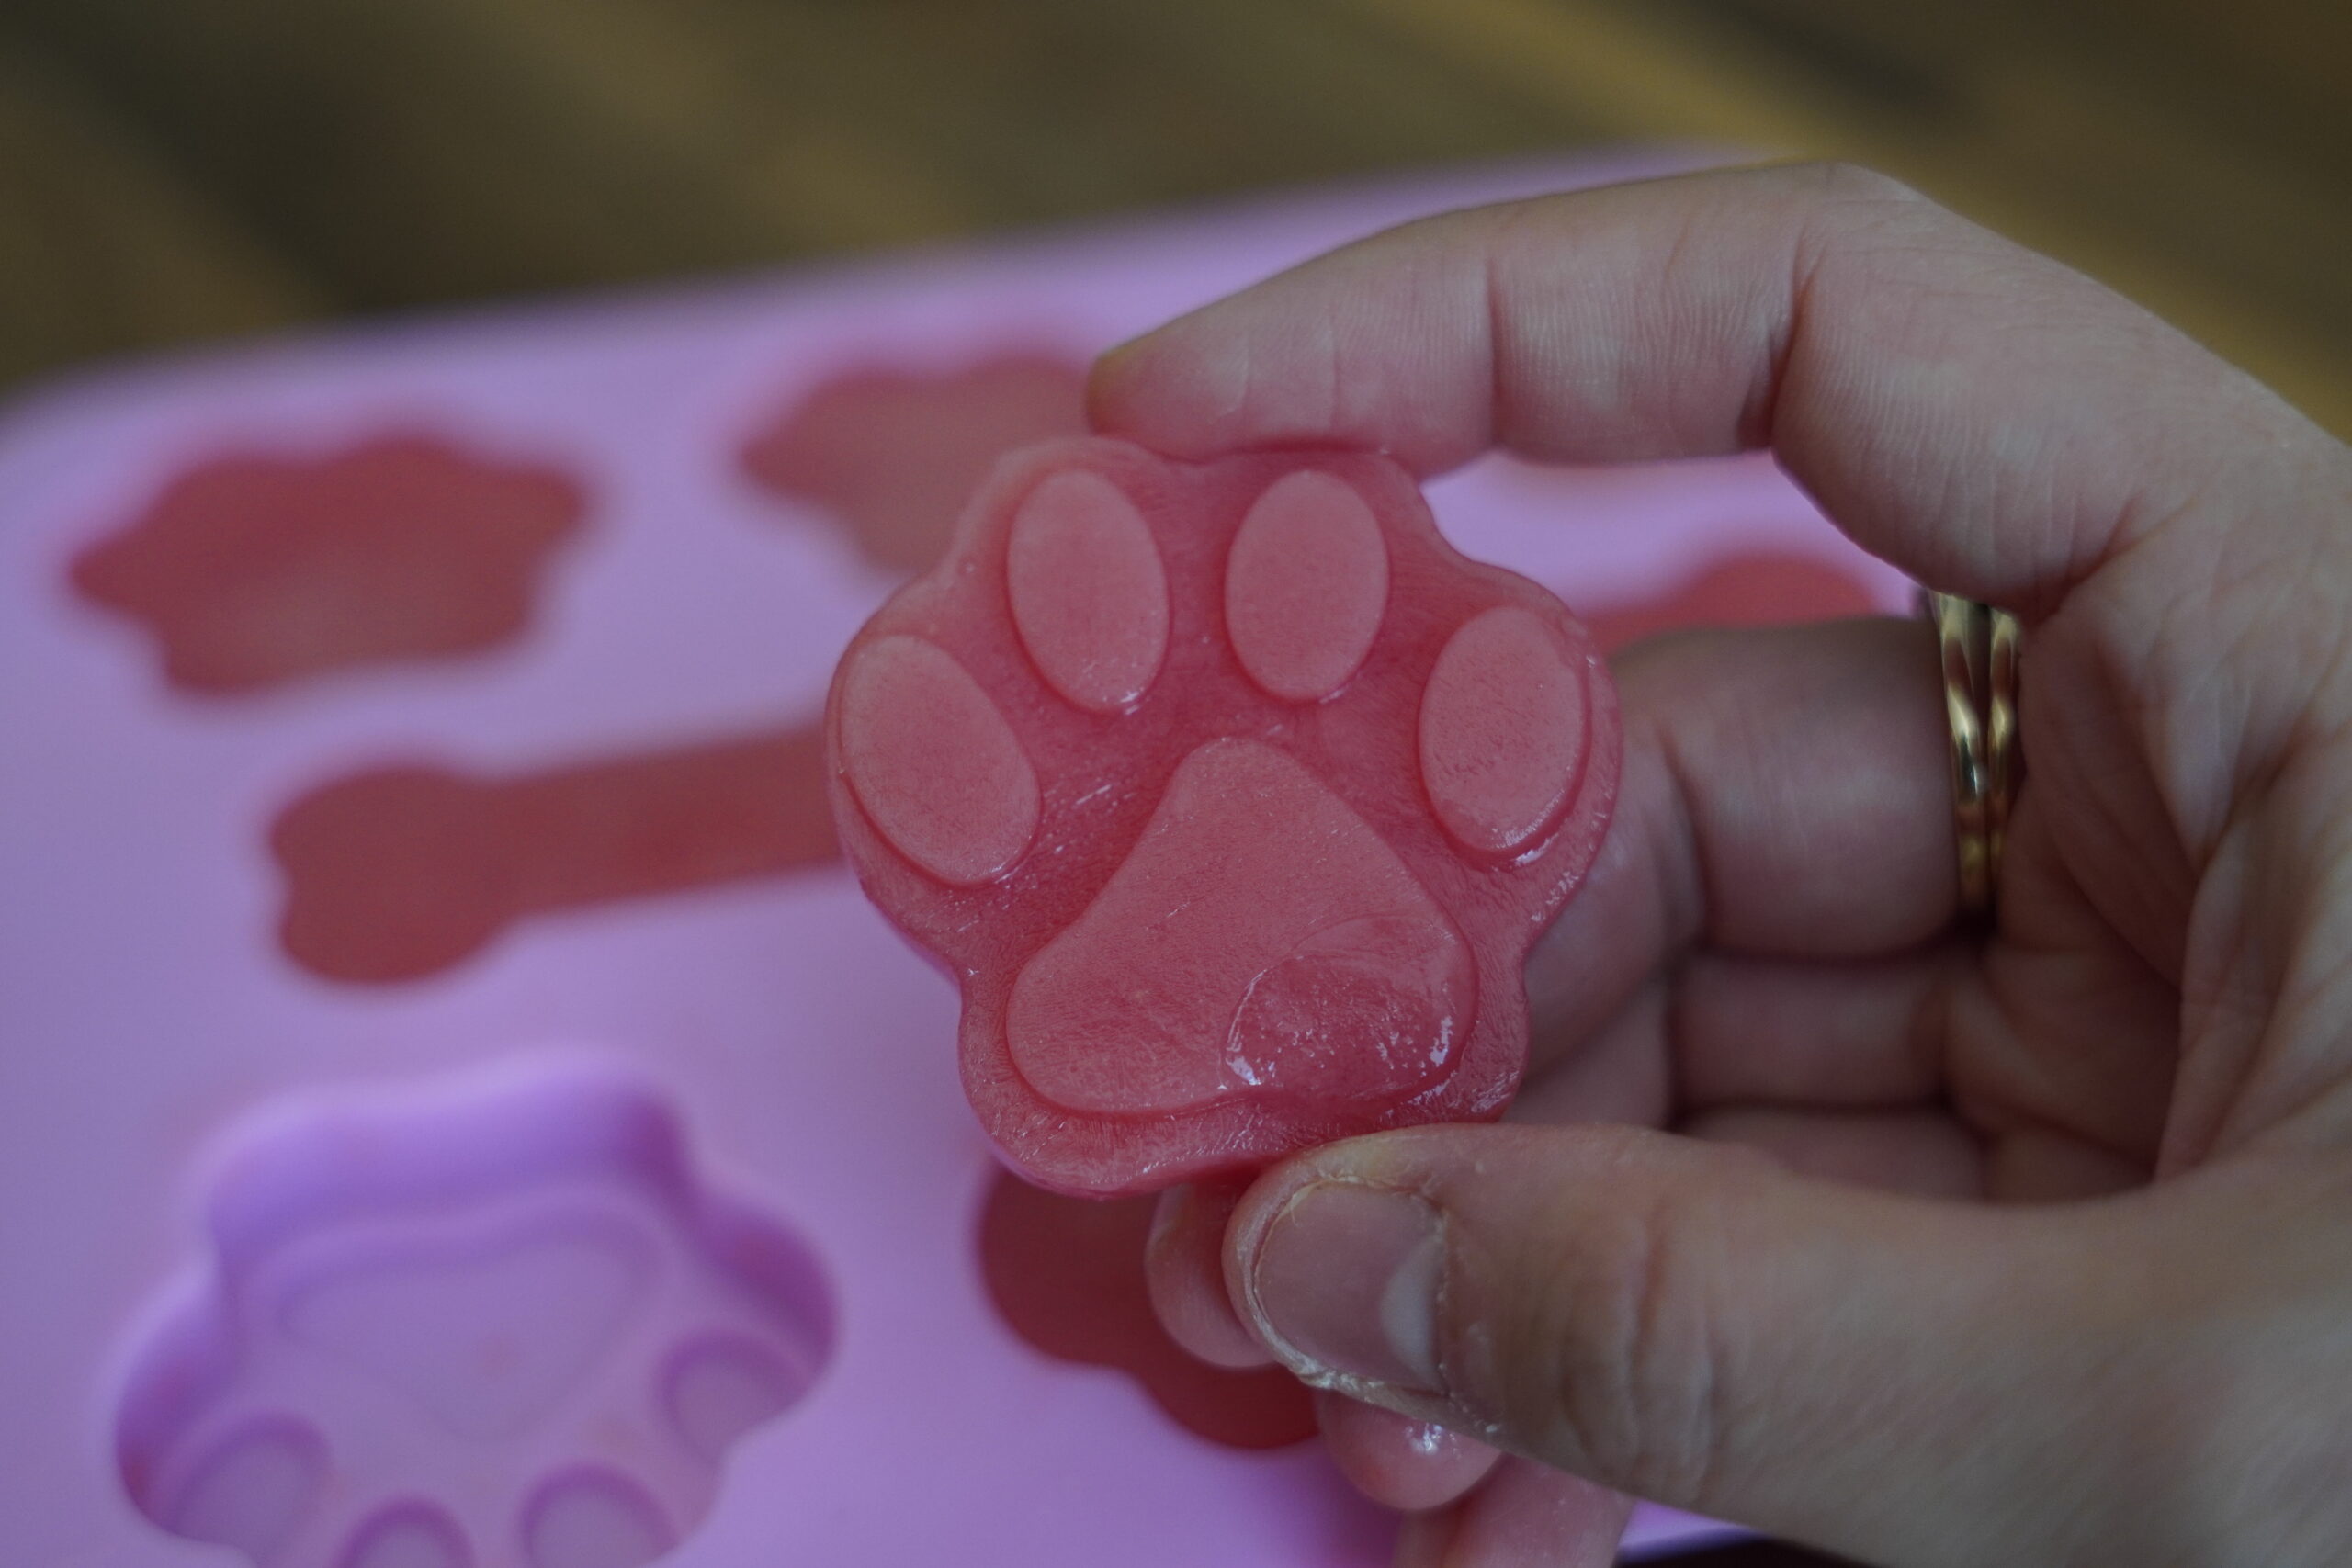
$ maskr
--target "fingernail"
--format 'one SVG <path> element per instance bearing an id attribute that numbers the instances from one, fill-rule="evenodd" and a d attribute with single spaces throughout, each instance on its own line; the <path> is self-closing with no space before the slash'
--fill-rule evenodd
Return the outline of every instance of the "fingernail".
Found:
<path id="1" fill-rule="evenodd" d="M 1436 1358 L 1436 1315 L 1445 1261 L 1442 1217 L 1437 1207 L 1416 1196 L 1353 1182 L 1319 1181 L 1295 1193 L 1267 1225 L 1250 1265 L 1246 1303 L 1259 1331 L 1301 1374 L 1334 1373 L 1412 1392 L 1438 1393 L 1442 1386 Z"/>

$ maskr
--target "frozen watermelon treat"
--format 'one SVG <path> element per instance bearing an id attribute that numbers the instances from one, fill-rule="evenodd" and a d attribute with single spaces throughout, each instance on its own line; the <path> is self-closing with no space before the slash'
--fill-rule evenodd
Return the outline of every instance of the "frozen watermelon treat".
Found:
<path id="1" fill-rule="evenodd" d="M 962 987 L 961 1068 L 970 1101 L 1004 1156 L 1035 1181 L 1069 1192 L 1119 1194 L 1259 1166 L 1313 1144 L 1379 1128 L 1498 1115 L 1520 1082 L 1528 1043 L 1522 961 L 1592 863 L 1613 803 L 1622 738 L 1608 674 L 1581 625 L 1543 588 L 1450 548 L 1408 474 L 1380 457 L 1318 450 L 1176 464 L 1114 440 L 1068 440 L 1007 457 L 965 513 L 945 558 L 888 602 L 854 639 L 836 674 L 826 716 L 830 784 L 843 843 L 875 903 Z"/>

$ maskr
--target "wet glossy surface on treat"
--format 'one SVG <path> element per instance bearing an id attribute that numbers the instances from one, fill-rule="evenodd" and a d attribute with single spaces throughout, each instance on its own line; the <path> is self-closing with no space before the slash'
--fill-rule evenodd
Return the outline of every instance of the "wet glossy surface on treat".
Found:
<path id="1" fill-rule="evenodd" d="M 1033 1178 L 1066 1190 L 1125 1192 L 1259 1162 L 1349 1131 L 1496 1113 L 1515 1086 L 1526 1043 L 1520 960 L 1590 863 L 1612 803 L 1620 737 L 1608 677 L 1577 622 L 1533 583 L 1466 560 L 1441 542 L 1410 480 L 1377 457 L 1273 456 L 1176 466 L 1116 442 L 1041 447 L 1008 461 L 969 512 L 944 562 L 892 600 L 845 655 L 828 716 L 847 846 L 876 902 L 963 983 L 965 1080 L 990 1135 Z"/>

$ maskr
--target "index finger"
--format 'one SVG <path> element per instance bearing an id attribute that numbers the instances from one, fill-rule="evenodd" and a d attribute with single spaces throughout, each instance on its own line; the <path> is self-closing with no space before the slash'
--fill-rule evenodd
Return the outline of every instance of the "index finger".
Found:
<path id="1" fill-rule="evenodd" d="M 2248 442 L 2248 424 L 2296 419 L 2274 396 L 2146 312 L 2069 269 L 1980 230 L 1882 176 L 1838 166 L 1803 165 L 1692 175 L 1458 212 L 1398 228 L 1313 261 L 1125 345 L 1097 367 L 1091 400 L 1097 426 L 1182 457 L 1272 445 L 1345 445 L 1386 450 L 1420 473 L 1445 469 L 1498 445 L 1539 459 L 1605 462 L 1768 448 L 1861 546 L 1947 592 L 2027 610 L 2047 608 L 2144 522 L 2174 515 Z"/>

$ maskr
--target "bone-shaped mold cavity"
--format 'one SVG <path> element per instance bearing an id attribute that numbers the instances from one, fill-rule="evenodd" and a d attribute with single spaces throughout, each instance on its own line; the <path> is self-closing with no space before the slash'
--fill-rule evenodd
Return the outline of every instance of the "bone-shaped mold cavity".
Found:
<path id="1" fill-rule="evenodd" d="M 583 485 L 559 470 L 492 460 L 421 434 L 387 434 L 318 457 L 228 454 L 194 466 L 168 483 L 133 522 L 84 551 L 72 566 L 73 583 L 85 599 L 143 624 L 159 647 L 167 681 L 187 693 L 231 695 L 345 668 L 472 654 L 511 639 L 527 625 L 550 554 L 579 529 L 587 501 Z"/>
<path id="2" fill-rule="evenodd" d="M 288 957 L 316 976 L 350 983 L 389 983 L 422 979 L 464 962 L 512 925 L 542 916 L 791 873 L 831 861 L 837 849 L 823 790 L 821 747 L 813 732 L 773 731 L 664 750 L 602 757 L 529 774 L 480 775 L 428 764 L 376 768 L 334 779 L 289 802 L 272 825 L 269 843 L 286 886 L 279 940 Z"/>
<path id="3" fill-rule="evenodd" d="M 639 1568 L 674 1548 L 707 1514 L 730 1449 L 804 1400 L 828 1360 L 834 1333 L 831 1293 L 817 1258 L 788 1228 L 701 1183 L 686 1157 L 678 1123 L 658 1099 L 632 1079 L 598 1069 L 549 1070 L 420 1094 L 285 1108 L 239 1145 L 215 1176 L 206 1213 L 211 1256 L 201 1275 L 186 1282 L 136 1355 L 117 1416 L 117 1454 L 128 1495 L 147 1517 L 176 1536 L 233 1547 L 262 1568 Z"/>

